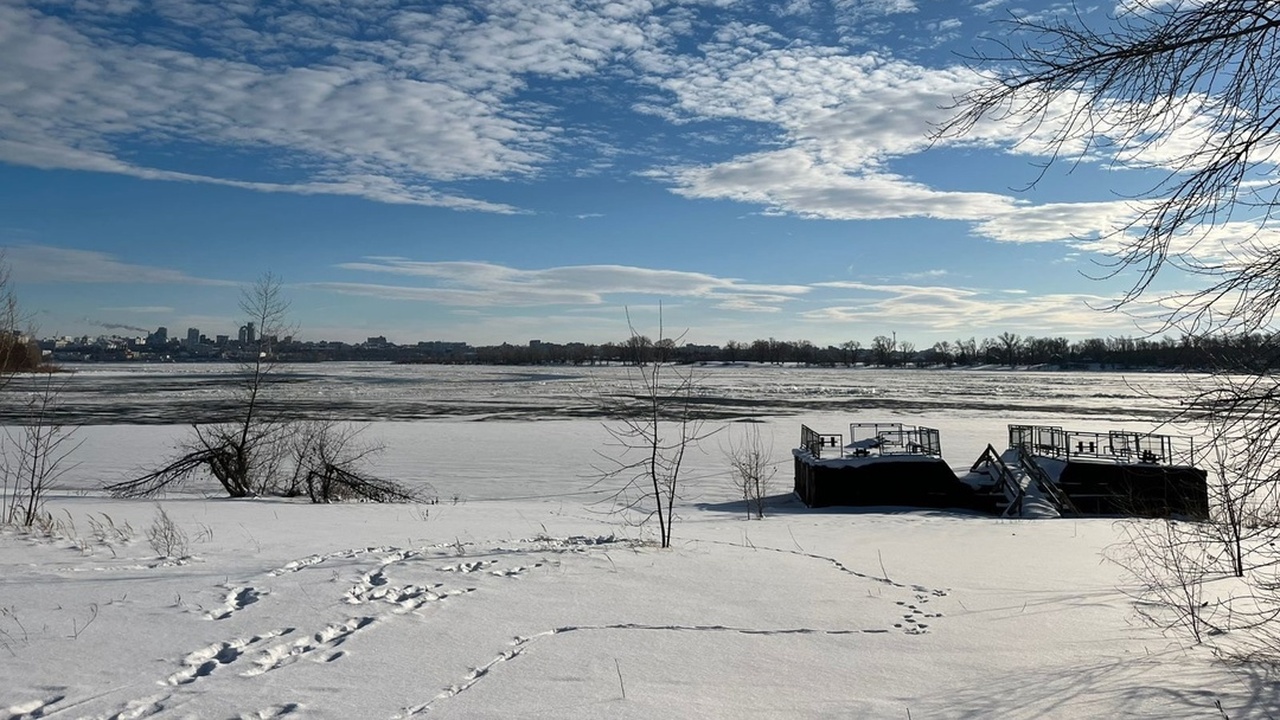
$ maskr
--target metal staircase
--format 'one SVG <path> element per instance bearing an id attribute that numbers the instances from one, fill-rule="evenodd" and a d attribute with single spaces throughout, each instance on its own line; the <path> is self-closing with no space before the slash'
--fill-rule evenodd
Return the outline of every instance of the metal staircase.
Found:
<path id="1" fill-rule="evenodd" d="M 1070 499 L 1023 448 L 1016 448 L 1018 462 L 1011 464 L 989 443 L 984 451 L 971 468 L 971 472 L 983 472 L 994 478 L 993 490 L 997 491 L 1004 501 L 997 500 L 997 509 L 1005 517 L 1079 515 L 1078 511 Z"/>

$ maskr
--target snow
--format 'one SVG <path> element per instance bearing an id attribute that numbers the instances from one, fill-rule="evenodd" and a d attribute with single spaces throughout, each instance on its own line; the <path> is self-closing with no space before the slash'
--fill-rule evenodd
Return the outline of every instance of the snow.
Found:
<path id="1" fill-rule="evenodd" d="M 349 718 L 956 717 L 984 718 L 1217 717 L 1216 701 L 1234 718 L 1280 713 L 1280 694 L 1265 670 L 1221 663 L 1207 651 L 1139 623 L 1121 570 L 1101 557 L 1124 533 L 1108 519 L 1012 520 L 938 511 L 807 509 L 788 495 L 791 457 L 801 421 L 819 430 L 859 419 L 922 421 L 940 429 L 952 463 L 967 466 L 987 442 L 1001 444 L 1006 418 L 988 413 L 942 413 L 926 419 L 826 412 L 760 418 L 779 468 L 764 520 L 746 520 L 716 443 L 691 454 L 671 550 L 650 544 L 652 532 L 608 511 L 610 488 L 595 487 L 590 466 L 606 436 L 597 420 L 375 422 L 367 433 L 388 446 L 378 469 L 437 489 L 438 504 L 314 506 L 277 500 L 231 501 L 186 491 L 158 501 L 189 539 L 189 558 L 159 559 L 144 535 L 157 516 L 157 503 L 106 499 L 91 488 L 162 456 L 181 426 L 104 425 L 82 428 L 81 463 L 48 505 L 63 527 L 54 536 L 0 532 L 0 718 L 287 717 Z"/>

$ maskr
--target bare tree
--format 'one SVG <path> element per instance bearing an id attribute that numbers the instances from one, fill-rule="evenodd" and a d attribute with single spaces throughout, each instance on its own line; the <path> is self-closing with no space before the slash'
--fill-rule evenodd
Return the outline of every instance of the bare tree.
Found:
<path id="1" fill-rule="evenodd" d="M 1280 5 L 1272 0 L 1216 0 L 1212 2 L 1126 1 L 1105 25 L 1074 16 L 1011 17 L 996 51 L 977 56 L 991 81 L 958 99 L 954 117 L 939 129 L 939 137 L 964 135 L 987 121 L 1020 123 L 1027 136 L 1048 144 L 1051 162 L 1066 153 L 1080 159 L 1106 152 L 1117 166 L 1156 171 L 1160 179 L 1131 200 L 1130 218 L 1107 235 L 1115 249 L 1105 265 L 1111 274 L 1134 272 L 1136 280 L 1112 307 L 1120 310 L 1143 298 L 1161 307 L 1159 330 L 1179 329 L 1189 338 L 1272 329 L 1280 300 L 1280 249 L 1272 226 L 1280 200 L 1280 173 L 1276 173 L 1280 104 Z M 1274 518 L 1280 419 L 1280 385 L 1273 356 L 1243 375 L 1217 374 L 1183 403 L 1184 416 L 1207 422 L 1216 474 L 1210 523 L 1169 522 L 1131 536 L 1129 566 L 1145 591 L 1198 640 L 1229 628 L 1249 627 L 1249 636 L 1272 658 L 1280 653 L 1280 635 L 1272 627 L 1280 612 L 1280 596 L 1274 576 L 1274 543 L 1280 542 L 1280 526 Z M 1191 291 L 1161 295 L 1152 292 L 1154 278 L 1169 267 L 1195 276 Z M 1207 598 L 1202 592 L 1221 575 L 1241 577 L 1240 591 Z"/>
<path id="2" fill-rule="evenodd" d="M 653 355 L 655 346 L 652 340 L 646 336 L 632 333 L 624 342 L 622 346 L 626 351 L 626 361 L 637 366 L 644 366 Z"/>
<path id="3" fill-rule="evenodd" d="M 1172 519 L 1158 519 L 1153 521 L 1131 521 L 1123 525 L 1125 540 L 1107 549 L 1109 559 L 1126 569 L 1137 582 L 1128 593 L 1134 600 L 1138 614 L 1154 625 L 1167 630 L 1182 629 L 1197 643 L 1203 642 L 1210 633 L 1223 633 L 1229 610 L 1207 601 L 1206 585 L 1221 573 L 1215 573 L 1212 557 L 1203 535 L 1187 525 Z"/>
<path id="4" fill-rule="evenodd" d="M 1163 0 L 1130 0 L 1119 5 L 1118 16 L 1104 28 L 1093 27 L 1080 16 L 1011 17 L 997 50 L 974 57 L 995 79 L 958 99 L 953 118 L 938 129 L 939 137 L 964 135 L 985 121 L 1016 122 L 1051 148 L 1055 159 L 1061 152 L 1082 156 L 1095 150 L 1106 150 L 1120 163 L 1164 173 L 1146 193 L 1134 198 L 1132 219 L 1114 232 L 1113 271 L 1138 270 L 1138 279 L 1118 305 L 1138 299 L 1166 263 L 1209 279 L 1204 289 L 1164 299 L 1169 323 L 1205 332 L 1214 327 L 1257 328 L 1270 322 L 1280 298 L 1280 249 L 1258 236 L 1272 220 L 1280 194 L 1280 176 L 1275 171 L 1276 133 L 1280 120 L 1280 8 L 1273 0 L 1216 0 L 1212 2 L 1167 2 Z M 1212 240 L 1213 230 L 1244 216 L 1254 228 L 1254 238 L 1226 248 Z"/>
<path id="5" fill-rule="evenodd" d="M 1243 578 L 1253 572 L 1280 564 L 1280 550 L 1274 541 L 1280 536 L 1280 398 L 1269 392 L 1258 392 L 1258 377 L 1244 374 L 1224 374 L 1210 379 L 1208 388 L 1190 393 L 1184 401 L 1188 413 L 1199 413 L 1201 434 L 1213 440 L 1204 454 L 1212 479 L 1208 488 L 1210 522 L 1204 523 L 1202 532 L 1219 545 L 1232 575 Z"/>
<path id="6" fill-rule="evenodd" d="M 856 363 L 858 351 L 861 347 L 861 343 L 856 340 L 850 340 L 841 343 L 840 348 L 847 353 L 845 361 L 845 366 L 851 366 Z"/>
<path id="7" fill-rule="evenodd" d="M 907 365 L 913 365 L 916 351 L 915 343 L 908 341 L 900 341 L 898 344 L 898 353 L 902 360 L 902 364 Z"/>
<path id="8" fill-rule="evenodd" d="M 42 515 L 48 489 L 64 474 L 75 466 L 67 461 L 83 441 L 75 439 L 75 428 L 69 428 L 56 419 L 63 382 L 52 372 L 30 376 L 32 385 L 25 406 L 25 415 L 22 426 L 5 428 L 0 466 L 0 523 L 31 527 Z"/>
<path id="9" fill-rule="evenodd" d="M 742 343 L 734 340 L 728 340 L 723 349 L 724 358 L 729 362 L 736 362 L 745 349 Z"/>
<path id="10" fill-rule="evenodd" d="M 955 363 L 955 355 L 953 347 L 949 341 L 943 340 L 944 341 L 935 342 L 931 349 L 937 358 L 948 368 L 952 367 Z"/>
<path id="11" fill-rule="evenodd" d="M 764 500 L 768 496 L 771 481 L 776 472 L 776 468 L 772 461 L 772 445 L 763 441 L 758 424 L 752 423 L 746 426 L 740 437 L 735 438 L 731 431 L 724 452 L 729 463 L 735 487 L 740 491 L 747 508 L 748 519 L 753 515 L 758 519 L 764 518 Z"/>
<path id="12" fill-rule="evenodd" d="M 74 437 L 74 431 L 57 420 L 57 412 L 64 383 L 51 368 L 41 368 L 41 355 L 25 325 L 27 320 L 21 312 L 8 265 L 0 254 L 0 390 L 7 390 L 6 400 L 21 402 L 21 423 L 5 429 L 0 441 L 0 523 L 30 527 L 43 517 L 46 494 L 53 483 L 73 466 L 67 461 L 80 444 Z"/>
<path id="13" fill-rule="evenodd" d="M 597 453 L 609 464 L 600 470 L 602 483 L 620 480 L 621 484 L 609 497 L 616 510 L 634 515 L 639 526 L 657 520 L 661 547 L 670 547 L 675 513 L 675 503 L 680 491 L 680 476 L 685 453 L 713 433 L 703 431 L 703 421 L 695 415 L 693 401 L 697 388 L 692 369 L 682 370 L 659 361 L 631 368 L 625 393 L 599 398 L 614 421 L 604 425 L 611 438 L 610 451 Z M 633 339 L 644 338 L 632 327 L 628 313 L 628 325 Z M 658 343 L 664 340 L 660 313 Z"/>
<path id="14" fill-rule="evenodd" d="M 1022 340 L 1017 334 L 1005 331 L 996 337 L 1004 351 L 1004 356 L 1007 363 L 1012 369 L 1017 363 L 1018 352 L 1022 346 Z"/>
<path id="15" fill-rule="evenodd" d="M 874 337 L 872 341 L 871 350 L 877 363 L 883 366 L 887 366 L 892 364 L 897 348 L 897 344 L 896 337 L 892 337 L 883 335 L 879 335 Z"/>
<path id="16" fill-rule="evenodd" d="M 363 467 L 367 460 L 383 450 L 381 445 L 363 442 L 361 436 L 362 428 L 330 419 L 302 421 L 292 435 L 292 480 L 282 488 L 283 495 L 304 494 L 314 503 L 327 503 L 351 500 L 375 502 L 417 502 L 430 499 L 435 493 L 428 485 L 414 488 L 370 474 Z"/>
<path id="17" fill-rule="evenodd" d="M 229 422 L 194 426 L 188 439 L 178 447 L 177 456 L 166 465 L 141 477 L 106 486 L 109 491 L 120 496 L 152 496 L 207 472 L 219 482 L 230 497 L 249 497 L 270 493 L 289 448 L 292 429 L 287 422 L 269 416 L 264 406 L 270 378 L 277 365 L 274 349 L 276 339 L 288 331 L 286 323 L 289 306 L 279 277 L 268 272 L 242 291 L 239 307 L 246 319 L 246 341 L 241 345 L 238 384 L 237 418 Z"/>
<path id="18" fill-rule="evenodd" d="M 246 342 L 242 345 L 237 387 L 238 397 L 236 419 L 226 422 L 194 426 L 169 463 L 140 477 L 106 486 L 115 496 L 150 497 L 179 486 L 193 478 L 212 475 L 231 498 L 267 495 L 297 496 L 305 493 L 312 502 L 323 503 L 346 500 L 382 502 L 415 501 L 430 493 L 429 487 L 416 489 L 368 473 L 363 466 L 381 448 L 360 442 L 358 429 L 330 419 L 306 421 L 280 413 L 268 404 L 271 386 L 278 361 L 276 347 L 279 338 L 294 332 L 287 320 L 289 307 L 280 278 L 268 272 L 241 294 L 240 308 L 246 318 Z"/>

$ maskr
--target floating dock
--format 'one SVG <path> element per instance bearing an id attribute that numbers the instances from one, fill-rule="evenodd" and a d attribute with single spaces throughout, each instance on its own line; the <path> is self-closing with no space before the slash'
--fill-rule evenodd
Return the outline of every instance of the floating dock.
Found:
<path id="1" fill-rule="evenodd" d="M 893 423 L 854 423 L 849 426 L 848 443 L 843 434 L 818 433 L 802 425 L 801 446 L 793 451 L 795 467 L 795 492 L 808 507 L 845 506 L 908 506 L 938 508 L 971 507 L 977 501 L 974 489 L 961 481 L 942 458 L 939 431 L 931 428 Z"/>
<path id="2" fill-rule="evenodd" d="M 1117 516 L 1206 518 L 1208 514 L 1207 472 L 1193 466 L 1194 445 L 1187 439 L 1128 431 L 1089 432 L 1069 431 L 1057 426 L 1010 425 L 1007 449 L 1000 451 L 990 444 L 965 475 L 958 475 L 942 458 L 939 432 L 932 428 L 894 423 L 852 423 L 847 434 L 820 433 L 802 425 L 800 447 L 793 450 L 796 494 L 809 507 L 844 506 L 896 506 L 967 509 L 1006 516 L 1033 517 L 1081 516 Z"/>

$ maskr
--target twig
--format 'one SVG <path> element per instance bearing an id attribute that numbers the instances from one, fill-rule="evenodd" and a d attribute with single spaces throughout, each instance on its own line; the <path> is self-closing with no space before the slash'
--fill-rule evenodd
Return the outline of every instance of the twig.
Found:
<path id="1" fill-rule="evenodd" d="M 79 626 L 77 619 L 73 616 L 73 630 L 72 639 L 77 639 L 96 619 L 98 615 L 98 605 L 92 602 L 89 607 L 90 609 L 90 616 L 83 627 Z"/>
<path id="2" fill-rule="evenodd" d="M 619 680 L 622 697 L 624 699 L 626 699 L 625 685 L 623 681 L 623 677 L 620 668 L 620 664 L 617 658 L 615 656 L 615 667 Z"/>
<path id="3" fill-rule="evenodd" d="M 804 548 L 802 547 L 796 539 L 792 530 L 789 526 L 788 528 L 788 532 L 796 547 L 801 553 L 805 552 Z"/>

